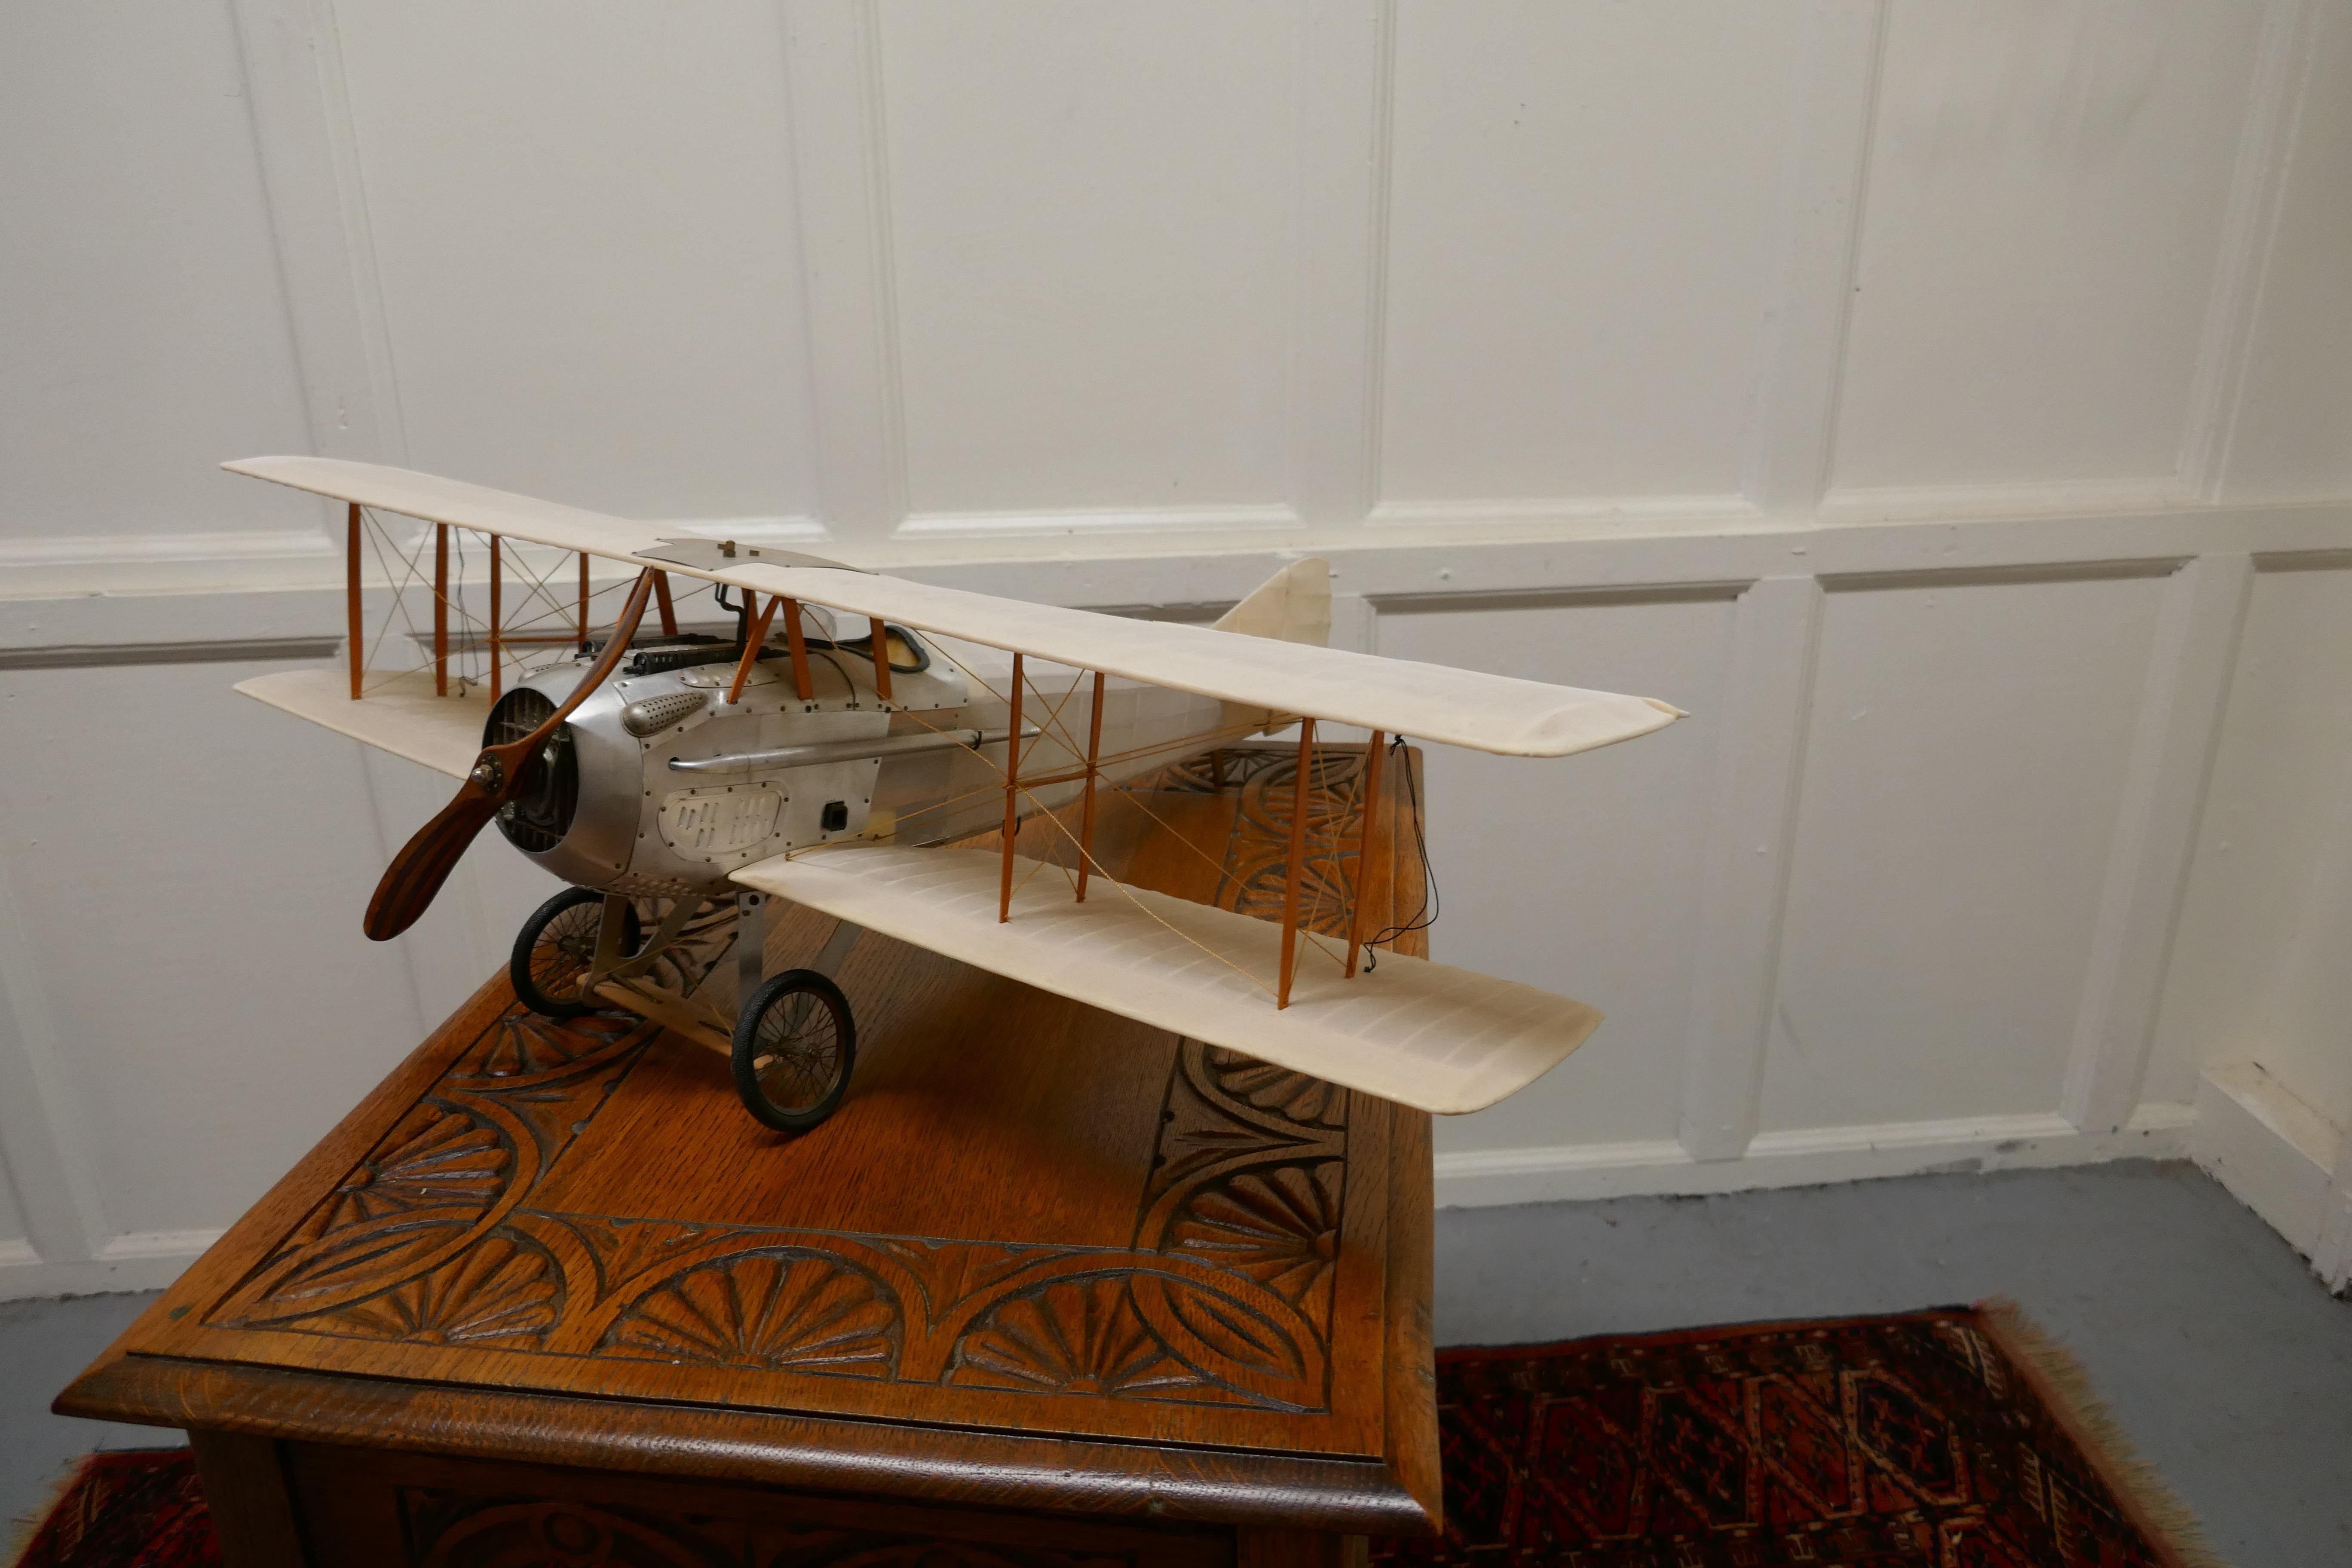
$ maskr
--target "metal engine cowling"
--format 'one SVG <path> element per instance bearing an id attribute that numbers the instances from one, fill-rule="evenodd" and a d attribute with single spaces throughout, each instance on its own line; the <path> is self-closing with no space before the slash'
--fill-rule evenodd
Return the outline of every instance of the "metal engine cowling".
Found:
<path id="1" fill-rule="evenodd" d="M 578 765 L 570 724 L 560 724 L 530 763 L 523 794 L 499 810 L 497 820 L 502 834 L 520 849 L 538 855 L 554 847 L 570 830 L 577 806 L 579 784 Z M 509 743 L 526 737 L 556 710 L 557 704 L 545 694 L 525 686 L 508 691 L 494 707 L 485 726 L 485 747 Z"/>

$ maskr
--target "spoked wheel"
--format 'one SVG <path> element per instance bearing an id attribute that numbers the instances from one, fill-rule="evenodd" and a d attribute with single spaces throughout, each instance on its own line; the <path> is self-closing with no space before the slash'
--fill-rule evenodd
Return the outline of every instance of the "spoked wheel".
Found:
<path id="1" fill-rule="evenodd" d="M 582 985 L 594 958 L 602 919 L 603 895 L 587 888 L 571 888 L 545 902 L 525 921 L 513 946 L 509 969 L 511 984 L 520 1000 L 537 1014 L 560 1018 L 578 1017 L 597 1010 L 594 1000 L 582 995 Z M 626 906 L 621 942 L 622 954 L 634 954 L 641 944 L 641 931 L 634 905 Z"/>
<path id="2" fill-rule="evenodd" d="M 800 1131 L 815 1126 L 832 1113 L 844 1096 L 855 1062 L 855 1028 L 849 1006 L 838 985 L 816 970 L 791 970 L 769 978 L 754 990 L 740 1009 L 733 1037 L 732 1067 L 739 1095 L 756 1121 L 777 1131 Z"/>

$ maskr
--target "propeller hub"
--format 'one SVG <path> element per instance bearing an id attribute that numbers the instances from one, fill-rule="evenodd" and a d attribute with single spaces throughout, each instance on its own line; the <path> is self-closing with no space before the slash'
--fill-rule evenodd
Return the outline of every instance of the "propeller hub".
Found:
<path id="1" fill-rule="evenodd" d="M 501 795 L 512 782 L 498 748 L 482 750 L 454 800 L 413 837 L 392 859 L 371 900 L 362 929 L 372 940 L 387 940 L 410 928 L 436 896 L 470 842 L 498 814 Z M 539 747 L 555 735 L 564 719 L 613 673 L 634 637 L 655 586 L 657 570 L 644 569 L 615 622 L 614 635 L 567 700 L 509 745 L 523 766 Z"/>

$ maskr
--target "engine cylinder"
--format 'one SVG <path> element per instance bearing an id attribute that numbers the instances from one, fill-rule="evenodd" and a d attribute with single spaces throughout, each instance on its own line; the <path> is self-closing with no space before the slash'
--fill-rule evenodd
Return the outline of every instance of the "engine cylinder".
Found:
<path id="1" fill-rule="evenodd" d="M 573 739 L 569 723 L 560 725 L 527 763 L 523 793 L 499 810 L 498 822 L 502 834 L 516 847 L 535 855 L 553 848 L 569 831 L 577 807 L 579 778 Z M 485 726 L 484 746 L 509 744 L 527 737 L 556 711 L 556 703 L 545 694 L 526 686 L 508 691 L 493 709 Z"/>

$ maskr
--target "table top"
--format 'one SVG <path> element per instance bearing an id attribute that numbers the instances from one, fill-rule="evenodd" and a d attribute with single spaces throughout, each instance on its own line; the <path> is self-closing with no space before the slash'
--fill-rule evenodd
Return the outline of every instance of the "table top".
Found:
<path id="1" fill-rule="evenodd" d="M 858 1022 L 858 1066 L 841 1110 L 798 1139 L 766 1131 L 742 1111 L 719 1056 L 624 1017 L 557 1024 L 519 1009 L 503 976 L 484 987 L 257 1205 L 58 1400 L 61 1412 L 330 1442 L 1050 1509 L 1386 1532 L 1427 1531 L 1438 1510 L 1429 1317 L 1432 1186 L 1427 1115 L 1097 1012 L 867 932 L 835 969 Z M 1254 746 L 1105 796 L 1097 858 L 1124 880 L 1258 913 L 1280 906 L 1295 752 Z M 1328 806 L 1311 820 L 1308 900 L 1333 927 L 1352 883 L 1361 748 L 1318 750 Z M 1385 807 L 1367 856 L 1368 931 L 1417 908 L 1423 879 L 1406 816 Z M 830 919 L 792 907 L 772 927 L 769 971 L 808 963 L 834 931 Z M 1051 857 L 1064 835 L 1033 821 L 1020 847 Z M 1408 770 L 1392 768 L 1391 802 L 1403 808 Z"/>

